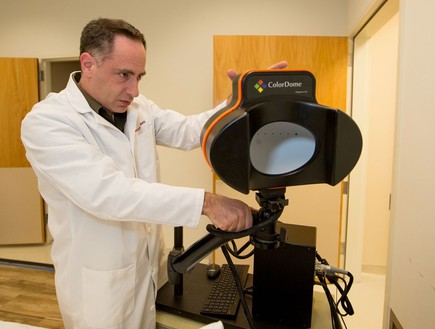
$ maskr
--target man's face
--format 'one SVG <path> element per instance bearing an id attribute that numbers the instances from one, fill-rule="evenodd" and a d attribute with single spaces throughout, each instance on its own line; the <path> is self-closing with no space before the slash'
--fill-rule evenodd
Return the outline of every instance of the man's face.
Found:
<path id="1" fill-rule="evenodd" d="M 83 58 L 82 63 L 82 76 L 80 83 L 86 92 L 100 103 L 105 108 L 114 113 L 122 113 L 126 111 L 133 99 L 139 95 L 138 84 L 141 79 L 145 74 L 146 54 L 145 48 L 140 42 L 131 40 L 123 36 L 116 36 L 113 45 L 113 50 L 110 56 L 99 62 L 89 54 L 82 54 Z"/>

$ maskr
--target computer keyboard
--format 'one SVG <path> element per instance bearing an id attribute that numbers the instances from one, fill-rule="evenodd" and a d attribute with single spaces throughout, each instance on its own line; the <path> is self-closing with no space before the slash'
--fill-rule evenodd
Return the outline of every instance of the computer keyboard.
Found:
<path id="1" fill-rule="evenodd" d="M 238 293 L 236 284 L 230 268 L 228 264 L 224 264 L 221 268 L 221 272 L 219 277 L 212 288 L 211 292 L 209 294 L 208 299 L 203 306 L 201 314 L 206 315 L 226 318 L 235 320 L 240 302 L 240 297 Z M 243 288 L 245 284 L 248 276 L 248 271 L 249 265 L 237 264 L 235 267 Z"/>

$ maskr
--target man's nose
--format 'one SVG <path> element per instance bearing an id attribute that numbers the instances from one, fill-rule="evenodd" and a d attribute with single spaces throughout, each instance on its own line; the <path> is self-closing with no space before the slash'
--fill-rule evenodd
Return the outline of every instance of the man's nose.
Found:
<path id="1" fill-rule="evenodd" d="M 139 82 L 132 79 L 132 80 L 129 85 L 127 89 L 127 93 L 134 98 L 138 96 L 139 94 Z"/>

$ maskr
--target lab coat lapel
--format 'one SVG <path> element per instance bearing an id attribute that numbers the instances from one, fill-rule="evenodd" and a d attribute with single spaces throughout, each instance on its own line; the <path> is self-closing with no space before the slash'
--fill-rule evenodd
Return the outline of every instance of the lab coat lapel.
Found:
<path id="1" fill-rule="evenodd" d="M 65 91 L 67 94 L 68 100 L 71 105 L 75 108 L 77 112 L 84 114 L 85 113 L 94 111 L 90 108 L 90 107 L 84 96 L 80 90 L 77 86 L 75 81 L 74 80 L 74 75 L 78 72 L 73 72 L 70 76 L 68 83 L 65 89 Z"/>
<path id="2" fill-rule="evenodd" d="M 94 111 L 90 106 L 83 94 L 77 86 L 73 76 L 79 72 L 73 72 L 70 76 L 67 86 L 65 90 L 67 93 L 69 102 L 75 109 L 79 113 L 83 114 L 90 113 L 94 116 L 97 123 L 103 125 L 111 127 L 114 126 Z"/>
<path id="3" fill-rule="evenodd" d="M 131 145 L 134 145 L 135 141 L 135 134 L 137 123 L 137 119 L 138 113 L 137 109 L 133 108 L 129 108 L 127 111 L 127 117 L 124 129 L 124 133 L 125 133 L 129 140 Z"/>

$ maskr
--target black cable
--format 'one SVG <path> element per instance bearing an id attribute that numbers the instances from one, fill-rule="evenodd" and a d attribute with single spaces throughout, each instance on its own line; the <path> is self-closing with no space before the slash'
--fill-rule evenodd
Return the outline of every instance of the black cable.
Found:
<path id="1" fill-rule="evenodd" d="M 329 291 L 323 278 L 322 278 L 319 274 L 318 277 L 320 284 L 322 287 L 325 293 L 328 303 L 330 311 L 331 320 L 332 326 L 333 329 L 336 329 L 336 326 L 334 318 L 334 307 L 332 302 L 331 304 L 331 300 Z"/>
<path id="2" fill-rule="evenodd" d="M 350 303 L 346 297 L 344 300 L 342 295 L 335 303 L 335 308 L 338 315 L 339 315 L 344 326 L 347 329 L 347 326 L 345 322 L 344 317 L 350 314 L 351 316 L 353 313 L 353 309 Z M 338 291 L 343 295 L 347 294 L 345 292 L 347 288 L 347 283 L 345 279 L 340 276 L 336 275 L 326 274 L 326 277 L 330 283 L 333 283 Z M 343 289 L 338 282 L 338 279 L 342 281 L 345 288 Z M 345 311 L 345 313 L 342 313 L 339 308 L 340 304 Z M 348 307 L 347 302 L 349 302 L 349 306 Z"/>
<path id="3" fill-rule="evenodd" d="M 238 232 L 230 232 L 221 230 L 217 228 L 212 224 L 208 224 L 206 227 L 207 231 L 215 236 L 222 237 L 226 238 L 228 241 L 236 239 L 250 235 L 254 233 L 260 229 L 269 225 L 276 221 L 279 218 L 283 211 L 281 208 L 280 210 L 270 215 L 270 217 L 263 221 L 255 225 L 248 229 Z"/>
<path id="4" fill-rule="evenodd" d="M 245 243 L 242 247 L 243 248 L 238 249 L 236 244 L 234 240 L 231 240 L 232 247 L 231 249 L 227 242 L 225 245 L 227 249 L 231 255 L 238 259 L 245 259 L 249 258 L 254 254 L 255 250 L 256 249 L 251 250 L 248 254 L 244 255 L 240 255 L 247 247 L 251 245 L 251 242 L 249 241 Z"/>
<path id="5" fill-rule="evenodd" d="M 236 251 L 236 252 L 240 257 L 240 254 L 244 251 L 250 246 L 251 246 L 251 242 L 249 241 L 248 241 L 239 249 L 238 249 L 236 244 L 234 240 L 231 241 L 235 251 Z"/>
<path id="6" fill-rule="evenodd" d="M 342 273 L 349 277 L 349 281 L 348 283 L 341 277 L 337 275 L 333 274 L 327 275 L 328 279 L 332 283 L 336 286 L 339 291 L 341 295 L 340 299 L 337 302 L 337 306 L 340 303 L 345 313 L 341 313 L 338 309 L 337 310 L 341 316 L 353 315 L 354 311 L 351 303 L 348 297 L 348 294 L 352 286 L 354 279 L 353 275 L 348 271 L 339 270 Z M 329 266 L 329 264 L 326 259 L 322 258 L 316 250 L 316 258 L 320 263 L 324 265 Z M 338 284 L 338 279 L 342 279 L 345 284 L 345 290 Z M 334 269 L 331 269 L 331 272 L 334 272 Z"/>
<path id="7" fill-rule="evenodd" d="M 346 280 L 340 276 L 336 275 L 332 276 L 327 275 L 328 280 L 332 283 L 333 283 L 340 293 L 341 295 L 337 302 L 336 301 L 338 313 L 342 316 L 352 315 L 354 314 L 354 310 L 350 301 L 348 297 L 348 294 L 353 283 L 353 275 L 350 273 L 346 274 L 349 278 L 349 282 L 346 282 Z M 346 312 L 343 313 L 339 311 L 338 305 L 341 305 L 342 309 Z M 343 283 L 344 287 L 344 290 L 340 284 L 339 285 L 339 281 L 340 279 Z"/>
<path id="8" fill-rule="evenodd" d="M 242 285 L 240 279 L 233 262 L 227 249 L 225 246 L 221 246 L 222 251 L 225 257 L 231 271 L 233 275 L 236 285 L 240 298 L 243 309 L 248 322 L 251 329 L 255 329 L 255 327 L 252 315 L 248 307 L 244 294 Z"/>
<path id="9" fill-rule="evenodd" d="M 318 274 L 317 276 L 323 288 L 328 301 L 330 307 L 330 311 L 332 326 L 333 329 L 342 329 L 341 323 L 339 317 L 338 319 L 338 314 L 336 309 L 336 305 L 333 297 L 328 287 L 324 276 Z"/>
<path id="10" fill-rule="evenodd" d="M 354 311 L 349 299 L 348 294 L 352 286 L 354 278 L 352 274 L 348 271 L 330 266 L 326 259 L 322 258 L 316 251 L 316 259 L 322 265 L 316 265 L 316 274 L 324 289 L 326 294 L 328 295 L 325 289 L 329 289 L 326 284 L 326 279 L 335 286 L 337 290 L 340 294 L 340 298 L 335 302 L 329 292 L 330 297 L 327 296 L 330 308 L 334 310 L 335 315 L 332 318 L 333 326 L 335 329 L 338 324 L 341 329 L 341 323 L 347 328 L 347 326 L 344 320 L 344 316 L 353 315 Z M 349 278 L 348 282 L 341 276 L 345 274 Z M 340 305 L 343 310 L 345 312 L 341 312 Z"/>

